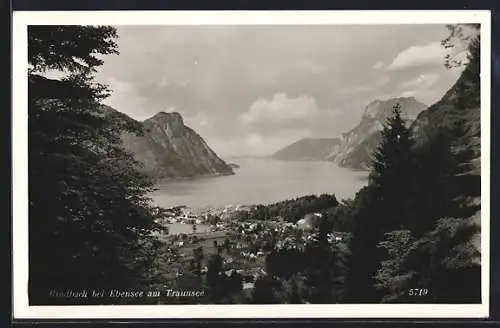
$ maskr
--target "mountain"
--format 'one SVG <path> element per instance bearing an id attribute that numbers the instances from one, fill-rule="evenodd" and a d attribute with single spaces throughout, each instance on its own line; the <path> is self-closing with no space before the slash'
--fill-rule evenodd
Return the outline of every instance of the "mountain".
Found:
<path id="1" fill-rule="evenodd" d="M 401 104 L 402 117 L 410 124 L 414 121 L 419 113 L 427 107 L 427 106 L 413 97 L 400 97 L 398 98 L 392 98 L 384 101 L 380 100 L 375 100 L 368 104 L 364 112 L 358 125 L 346 133 L 342 134 L 339 145 L 336 149 L 326 156 L 326 160 L 331 160 L 337 162 L 340 166 L 354 169 L 365 170 L 369 169 L 371 155 L 375 149 L 379 142 L 381 137 L 380 133 L 386 120 L 391 114 L 393 106 L 397 103 Z"/>
<path id="2" fill-rule="evenodd" d="M 467 148 L 471 151 L 470 170 L 464 174 L 470 178 L 481 176 L 481 113 L 479 96 L 479 90 L 473 91 L 469 95 L 467 91 L 474 88 L 470 86 L 471 73 L 469 72 L 475 67 L 470 63 L 454 85 L 446 93 L 440 100 L 418 115 L 411 127 L 413 136 L 416 143 L 416 147 L 425 146 L 426 141 L 435 133 L 442 131 L 457 124 L 461 124 L 465 134 L 458 137 L 453 136 L 453 144 L 455 150 Z M 481 197 L 472 197 L 464 195 L 469 204 L 480 206 L 481 202 Z M 477 250 L 481 250 L 481 244 L 480 231 L 473 237 L 473 243 Z M 481 225 L 481 208 L 478 211 L 472 214 L 471 218 L 477 224 Z M 471 185 L 469 190 L 480 189 L 480 185 Z M 478 73 L 473 76 L 479 76 Z"/>
<path id="3" fill-rule="evenodd" d="M 461 90 L 464 79 L 464 75 L 462 75 L 447 93 L 437 102 L 419 114 L 411 127 L 413 136 L 418 146 L 424 144 L 433 134 L 462 122 L 466 133 L 462 137 L 454 139 L 454 146 L 459 147 L 467 146 L 474 152 L 473 167 L 472 174 L 480 174 L 480 137 L 481 133 L 480 124 L 480 106 L 477 104 L 472 104 L 468 106 L 464 106 L 460 105 L 460 98 L 463 92 Z"/>
<path id="4" fill-rule="evenodd" d="M 280 160 L 289 160 L 293 161 L 306 160 L 324 160 L 326 156 L 336 149 L 339 143 L 339 138 L 304 138 L 278 151 L 271 156 L 272 158 Z"/>
<path id="5" fill-rule="evenodd" d="M 478 210 L 472 214 L 471 218 L 476 224 L 481 225 L 481 197 L 477 195 L 473 191 L 471 196 L 470 190 L 480 190 L 480 183 L 481 169 L 481 121 L 480 94 L 479 55 L 478 53 L 476 59 L 468 64 L 457 81 L 445 94 L 441 99 L 424 111 L 421 112 L 411 126 L 413 136 L 416 142 L 416 147 L 425 146 L 426 142 L 431 136 L 439 131 L 445 131 L 450 127 L 460 125 L 462 129 L 463 134 L 455 135 L 451 135 L 455 150 L 464 149 L 470 150 L 470 164 L 469 171 L 462 175 L 471 181 L 478 181 L 479 184 L 471 184 L 466 187 L 468 194 L 463 196 L 469 204 L 479 206 Z M 481 244 L 480 231 L 473 237 L 473 243 L 477 250 L 481 252 Z"/>
<path id="6" fill-rule="evenodd" d="M 362 116 L 359 124 L 348 132 L 342 134 L 341 138 L 325 138 L 321 139 L 313 138 L 304 138 L 280 150 L 270 157 L 281 160 L 327 160 L 337 162 L 340 166 L 353 169 L 364 170 L 368 170 L 371 160 L 371 155 L 380 141 L 380 133 L 387 118 L 391 115 L 393 106 L 397 103 L 401 104 L 402 116 L 409 124 L 415 120 L 418 114 L 424 110 L 427 106 L 413 97 L 401 97 L 385 100 L 375 100 L 368 104 Z"/>
<path id="7" fill-rule="evenodd" d="M 217 155 L 196 132 L 184 124 L 182 116 L 178 112 L 169 113 L 161 112 L 142 122 L 138 122 L 108 106 L 103 106 L 106 115 L 112 115 L 114 119 L 126 123 L 136 125 L 142 133 L 138 135 L 125 131 L 121 133 L 124 148 L 133 155 L 136 160 L 142 164 L 139 169 L 156 178 L 186 178 L 219 175 L 229 175 L 234 174 L 232 168 L 221 159 Z"/>

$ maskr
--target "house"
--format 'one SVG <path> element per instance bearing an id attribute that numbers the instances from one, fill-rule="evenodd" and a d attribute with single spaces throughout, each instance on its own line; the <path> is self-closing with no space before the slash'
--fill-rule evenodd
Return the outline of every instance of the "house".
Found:
<path id="1" fill-rule="evenodd" d="M 322 220 L 323 220 L 323 216 L 319 213 L 309 213 L 304 216 L 304 218 L 297 221 L 297 227 L 302 230 L 311 231 L 317 229 Z"/>
<path id="2" fill-rule="evenodd" d="M 174 217 L 176 216 L 175 212 L 168 210 L 163 213 L 166 217 L 172 218 L 170 217 Z"/>
<path id="3" fill-rule="evenodd" d="M 243 289 L 245 290 L 249 289 L 253 289 L 254 287 L 254 283 L 252 282 L 245 282 L 247 283 L 243 283 Z"/>

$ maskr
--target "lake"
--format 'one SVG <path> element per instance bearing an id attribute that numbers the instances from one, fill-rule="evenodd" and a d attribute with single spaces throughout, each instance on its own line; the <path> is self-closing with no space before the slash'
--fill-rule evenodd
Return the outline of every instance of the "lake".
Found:
<path id="1" fill-rule="evenodd" d="M 353 197 L 360 188 L 367 184 L 368 173 L 341 168 L 334 163 L 317 161 L 281 161 L 270 159 L 241 158 L 228 161 L 240 165 L 239 169 L 234 169 L 236 175 L 171 181 L 160 181 L 158 188 L 152 195 L 155 204 L 164 207 L 168 207 L 184 205 L 193 208 L 218 207 L 228 205 L 239 205 L 268 204 L 305 195 L 328 193 L 336 195 L 339 200 Z"/>

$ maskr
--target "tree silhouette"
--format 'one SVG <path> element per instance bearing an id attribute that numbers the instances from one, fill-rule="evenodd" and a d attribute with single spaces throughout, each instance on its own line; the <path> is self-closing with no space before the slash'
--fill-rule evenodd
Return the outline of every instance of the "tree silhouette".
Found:
<path id="1" fill-rule="evenodd" d="M 30 268 L 29 287 L 31 304 L 50 304 L 70 301 L 50 298 L 48 291 L 52 289 L 105 288 L 116 288 L 148 286 L 155 283 L 159 241 L 150 234 L 161 227 L 153 222 L 163 213 L 150 205 L 146 196 L 153 188 L 152 181 L 135 170 L 137 164 L 130 155 L 123 151 L 119 134 L 123 130 L 140 133 L 137 126 L 108 117 L 99 102 L 109 94 L 107 87 L 93 81 L 93 74 L 102 63 L 101 55 L 118 53 L 114 40 L 117 36 L 115 28 L 103 26 L 28 26 L 28 69 L 29 187 L 29 251 Z M 61 70 L 67 75 L 59 80 L 48 79 L 42 76 L 48 70 Z"/>
<path id="2" fill-rule="evenodd" d="M 273 290 L 274 285 L 275 283 L 273 279 L 267 276 L 257 278 L 255 283 L 253 292 L 252 293 L 252 304 L 273 304 L 278 303 L 278 301 Z"/>
<path id="3" fill-rule="evenodd" d="M 223 271 L 224 269 L 222 256 L 215 254 L 210 257 L 208 264 L 208 269 L 206 278 L 209 291 L 209 295 L 213 303 L 217 303 L 221 301 L 226 294 L 226 277 Z"/>
<path id="4" fill-rule="evenodd" d="M 480 301 L 481 284 L 479 259 L 481 255 L 473 241 L 480 228 L 474 220 L 474 216 L 481 206 L 473 201 L 480 196 L 480 177 L 474 170 L 473 160 L 477 156 L 468 142 L 462 143 L 458 147 L 453 145 L 453 141 L 465 139 L 467 135 L 464 121 L 459 120 L 448 130 L 442 130 L 427 142 L 425 156 L 420 156 L 420 166 L 415 175 L 415 183 L 420 185 L 414 197 L 415 203 L 409 210 L 414 214 L 416 224 L 412 227 L 413 231 L 395 231 L 387 235 L 386 239 L 379 244 L 388 253 L 388 259 L 382 262 L 378 272 L 378 286 L 384 293 L 383 301 L 392 302 L 472 303 Z M 408 294 L 413 285 L 429 290 L 425 297 L 415 298 Z M 433 199 L 428 199 L 427 193 L 431 193 Z"/>
<path id="5" fill-rule="evenodd" d="M 397 103 L 393 109 L 393 115 L 389 117 L 381 132 L 382 138 L 373 156 L 372 169 L 370 173 L 368 186 L 359 191 L 353 204 L 354 227 L 349 247 L 351 253 L 348 260 L 348 266 L 346 298 L 348 302 L 361 303 L 370 303 L 380 301 L 382 295 L 375 287 L 375 277 L 379 264 L 385 257 L 384 251 L 376 247 L 383 238 L 385 233 L 402 228 L 408 225 L 407 219 L 405 215 L 410 199 L 410 180 L 412 168 L 412 155 L 411 148 L 413 143 L 410 137 L 410 131 L 401 117 L 401 108 Z"/>

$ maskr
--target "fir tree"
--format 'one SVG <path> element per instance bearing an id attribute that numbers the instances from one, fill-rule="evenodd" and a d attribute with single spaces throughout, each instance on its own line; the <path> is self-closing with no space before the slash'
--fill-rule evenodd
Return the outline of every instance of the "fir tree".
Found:
<path id="1" fill-rule="evenodd" d="M 383 138 L 375 154 L 369 185 L 358 193 L 354 202 L 355 218 L 351 248 L 353 255 L 349 261 L 348 288 L 348 299 L 357 302 L 380 300 L 384 302 L 477 302 L 480 298 L 480 278 L 479 253 L 473 241 L 479 230 L 474 218 L 480 208 L 477 201 L 480 196 L 480 179 L 475 162 L 478 156 L 473 146 L 473 138 L 478 138 L 478 133 L 471 135 L 471 123 L 464 121 L 473 116 L 466 112 L 479 106 L 479 35 L 474 33 L 468 36 L 463 33 L 465 25 L 477 33 L 478 26 L 467 24 L 448 26 L 451 34 L 442 43 L 447 48 L 455 47 L 451 40 L 466 41 L 467 61 L 464 72 L 451 91 L 457 96 L 450 100 L 450 104 L 458 109 L 456 116 L 448 119 L 453 125 L 445 128 L 445 124 L 427 125 L 429 139 L 412 153 L 412 142 L 396 111 L 391 123 L 382 132 Z M 424 298 L 415 299 L 407 292 L 413 288 L 422 288 L 428 291 Z M 448 55 L 446 59 L 446 67 L 460 66 L 465 64 Z M 379 267 L 374 281 L 371 274 L 374 267 Z"/>
<path id="2" fill-rule="evenodd" d="M 383 301 L 394 302 L 468 303 L 480 301 L 480 254 L 473 242 L 479 231 L 479 227 L 473 218 L 480 208 L 474 201 L 480 196 L 480 177 L 472 170 L 473 166 L 472 161 L 476 155 L 468 146 L 455 147 L 450 142 L 456 139 L 463 140 L 465 132 L 463 121 L 458 121 L 450 131 L 446 131 L 429 140 L 430 148 L 441 151 L 426 153 L 434 156 L 421 157 L 421 172 L 416 175 L 416 179 L 429 193 L 433 187 L 433 195 L 438 199 L 426 204 L 426 197 L 415 198 L 420 205 L 420 210 L 415 209 L 417 220 L 422 225 L 413 234 L 409 231 L 395 231 L 387 235 L 387 239 L 379 244 L 387 253 L 388 259 L 382 262 L 377 275 L 378 286 L 384 293 Z M 408 295 L 408 290 L 414 287 L 425 288 L 428 292 L 425 297 L 413 298 Z M 434 167 L 433 172 L 426 172 L 426 168 Z M 442 162 L 443 155 L 447 160 Z M 426 192 L 422 188 L 419 192 Z"/>
<path id="3" fill-rule="evenodd" d="M 410 137 L 410 130 L 401 116 L 401 106 L 397 103 L 393 108 L 392 115 L 387 121 L 384 128 L 381 132 L 382 138 L 373 156 L 369 185 L 376 202 L 380 209 L 377 220 L 381 230 L 388 231 L 396 227 L 402 227 L 406 224 L 401 215 L 405 210 L 408 203 L 408 196 L 410 188 L 409 183 L 413 167 L 412 156 L 412 147 L 413 143 Z"/>
<path id="4" fill-rule="evenodd" d="M 322 219 L 318 231 L 314 236 L 313 240 L 307 245 L 303 254 L 305 265 L 305 283 L 308 287 L 310 291 L 308 300 L 312 303 L 320 303 L 325 304 L 338 303 L 342 300 L 344 289 L 343 287 L 345 278 L 345 258 L 347 254 L 347 250 L 335 241 L 330 227 L 328 221 Z"/>
<path id="5" fill-rule="evenodd" d="M 422 145 L 414 150 L 415 156 L 415 169 L 413 173 L 414 178 L 411 184 L 411 188 L 410 209 L 407 213 L 408 219 L 408 227 L 416 237 L 420 237 L 434 228 L 438 218 L 448 215 L 450 210 L 453 191 L 453 185 L 452 181 L 456 173 L 453 168 L 455 160 L 452 148 L 452 139 L 447 131 L 433 126 L 426 126 L 425 130 L 434 130 L 427 133 L 429 139 Z"/>
<path id="6" fill-rule="evenodd" d="M 355 220 L 349 249 L 351 253 L 348 264 L 346 300 L 356 303 L 367 303 L 379 302 L 382 296 L 375 286 L 375 276 L 379 265 L 385 256 L 384 252 L 376 246 L 384 238 L 384 234 L 394 230 L 406 227 L 409 223 L 405 214 L 409 207 L 410 179 L 412 168 L 412 155 L 411 148 L 413 143 L 410 137 L 410 131 L 401 117 L 401 110 L 400 105 L 396 104 L 393 109 L 393 115 L 389 117 L 381 133 L 382 139 L 373 156 L 371 173 L 368 186 L 359 191 L 353 204 Z"/>
<path id="7" fill-rule="evenodd" d="M 137 127 L 111 120 L 103 112 L 99 103 L 110 93 L 105 86 L 94 82 L 93 74 L 103 61 L 96 56 L 117 53 L 115 40 L 117 36 L 115 28 L 103 26 L 30 26 L 28 30 L 29 92 L 28 124 L 29 130 L 29 214 L 30 268 L 29 287 L 31 304 L 51 304 L 56 300 L 49 297 L 49 289 L 59 290 L 85 288 L 141 288 L 155 283 L 155 260 L 160 242 L 150 234 L 160 227 L 153 222 L 162 212 L 151 206 L 145 195 L 154 189 L 152 182 L 134 169 L 137 164 L 130 155 L 122 150 L 118 132 L 124 129 L 139 133 Z M 41 76 L 48 70 L 62 70 L 67 76 L 59 80 L 50 80 Z"/>
<path id="8" fill-rule="evenodd" d="M 323 219 L 320 224 L 319 231 L 315 234 L 312 242 L 307 245 L 304 254 L 306 262 L 306 268 L 305 272 L 306 278 L 306 283 L 310 290 L 310 303 L 330 303 L 333 297 L 333 256 L 327 236 L 328 232 L 327 225 L 327 221 Z"/>
<path id="9" fill-rule="evenodd" d="M 438 221 L 434 230 L 430 232 L 424 237 L 417 241 L 416 251 L 420 253 L 425 261 L 421 261 L 420 275 L 417 281 L 420 285 L 428 287 L 431 292 L 430 301 L 437 303 L 479 303 L 481 299 L 481 284 L 480 253 L 474 244 L 473 239 L 479 230 L 479 226 L 469 218 L 443 218 Z"/>
<path id="10" fill-rule="evenodd" d="M 387 254 L 388 258 L 382 261 L 378 270 L 376 278 L 377 282 L 376 287 L 383 292 L 382 303 L 403 302 L 407 303 L 410 301 L 408 291 L 413 288 L 412 284 L 415 272 L 409 269 L 411 265 L 409 262 L 415 246 L 415 240 L 410 230 L 398 230 L 386 233 L 385 239 L 380 242 L 379 247 L 383 249 Z"/>
<path id="11" fill-rule="evenodd" d="M 220 255 L 215 254 L 210 257 L 207 268 L 208 269 L 206 277 L 207 284 L 209 289 L 209 296 L 212 302 L 219 303 L 226 295 L 226 277 L 224 271 L 223 259 Z"/>

